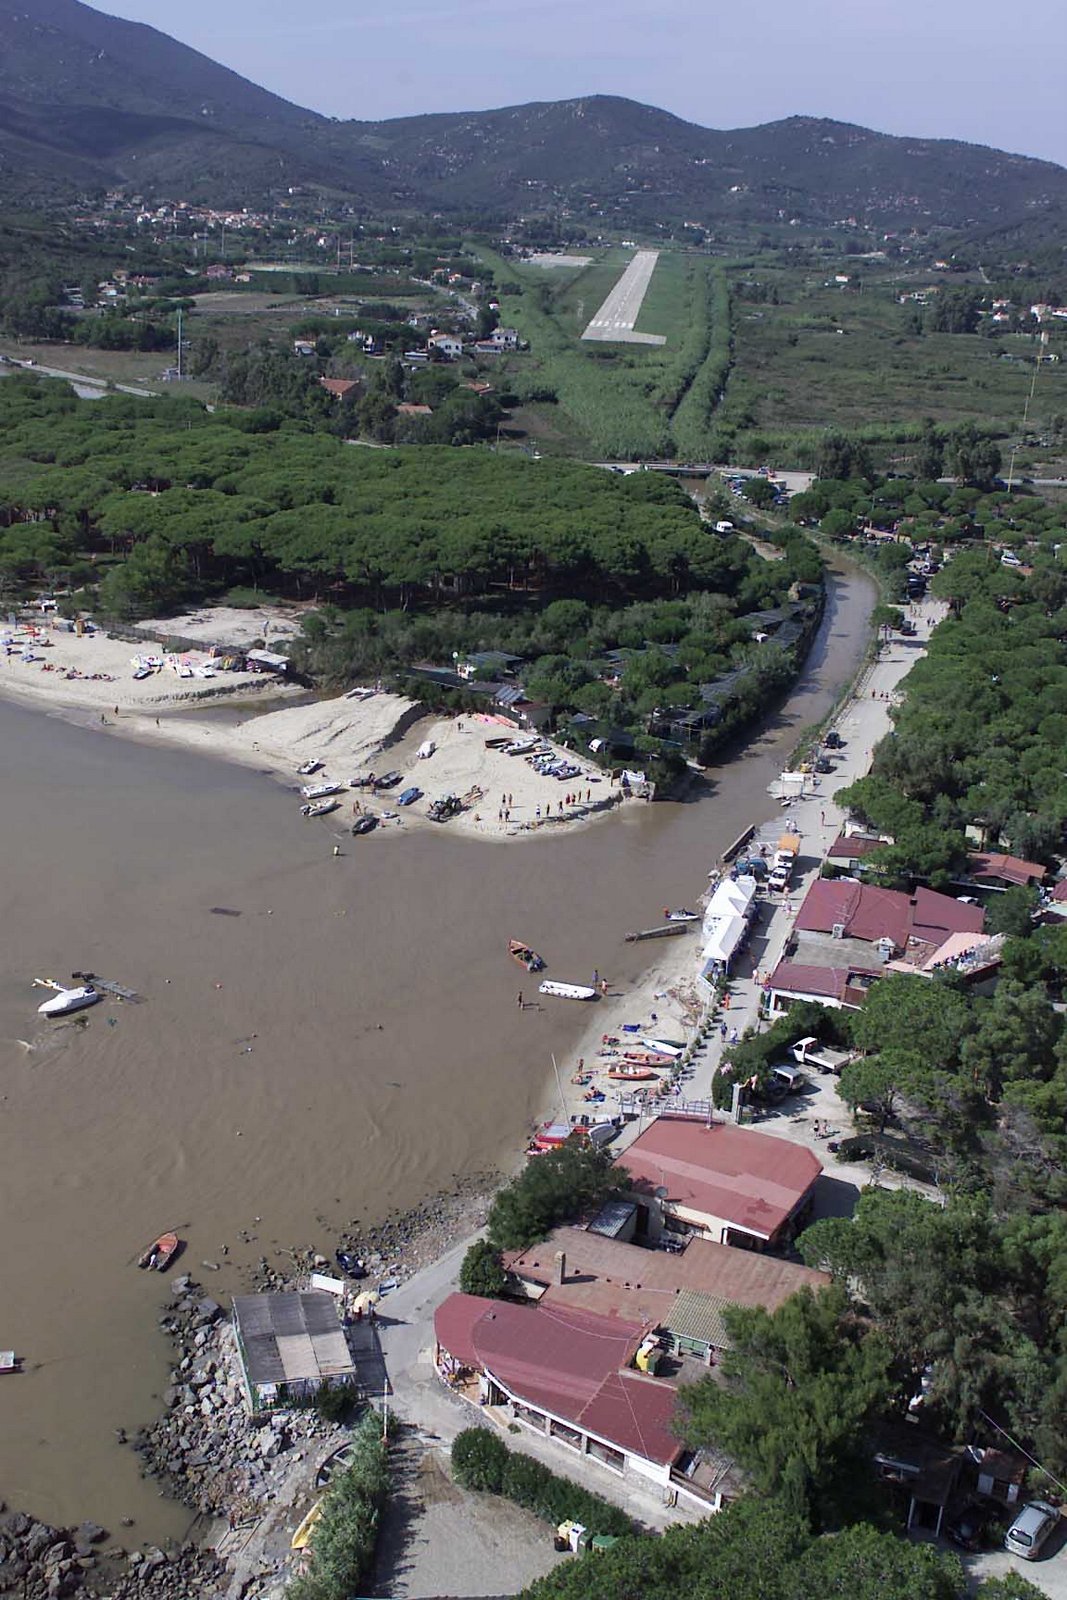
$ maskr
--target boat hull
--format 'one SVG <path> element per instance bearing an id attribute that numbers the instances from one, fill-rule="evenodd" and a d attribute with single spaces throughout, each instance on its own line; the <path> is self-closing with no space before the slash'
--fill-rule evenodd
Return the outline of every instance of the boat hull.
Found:
<path id="1" fill-rule="evenodd" d="M 539 992 L 546 996 L 583 1001 L 592 1001 L 598 998 L 597 992 L 594 988 L 551 980 L 547 980 L 540 985 Z"/>
<path id="2" fill-rule="evenodd" d="M 38 1007 L 38 1014 L 44 1017 L 52 1018 L 65 1016 L 94 1005 L 102 999 L 102 994 L 91 987 L 61 991 Z"/>

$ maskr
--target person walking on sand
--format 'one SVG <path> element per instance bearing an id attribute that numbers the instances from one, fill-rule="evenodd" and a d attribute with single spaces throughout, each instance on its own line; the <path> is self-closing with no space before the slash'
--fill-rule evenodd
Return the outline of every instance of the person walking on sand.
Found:
<path id="1" fill-rule="evenodd" d="M 523 993 L 520 989 L 517 996 L 517 1005 L 519 1010 L 524 1010 L 525 1006 Z"/>

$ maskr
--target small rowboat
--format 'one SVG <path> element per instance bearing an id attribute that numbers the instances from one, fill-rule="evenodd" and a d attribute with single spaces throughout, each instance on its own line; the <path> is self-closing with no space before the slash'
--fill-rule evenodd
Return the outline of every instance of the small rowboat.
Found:
<path id="1" fill-rule="evenodd" d="M 640 1081 L 647 1081 L 656 1079 L 657 1075 L 651 1067 L 625 1062 L 609 1068 L 607 1074 L 608 1078 L 615 1080 Z"/>
<path id="2" fill-rule="evenodd" d="M 169 1267 L 181 1248 L 181 1242 L 175 1232 L 167 1232 L 157 1238 L 138 1258 L 138 1266 L 142 1269 L 164 1271 Z"/>
<path id="3" fill-rule="evenodd" d="M 674 1064 L 673 1058 L 664 1055 L 660 1053 L 647 1051 L 625 1051 L 622 1058 L 625 1063 L 644 1067 L 652 1067 L 667 1068 Z"/>
<path id="4" fill-rule="evenodd" d="M 521 941 L 511 938 L 508 943 L 509 954 L 530 972 L 535 972 L 543 970 L 546 964 L 543 958 L 530 947 Z"/>
<path id="5" fill-rule="evenodd" d="M 540 986 L 539 991 L 542 995 L 584 1001 L 594 1001 L 597 997 L 597 990 L 591 987 L 550 980 L 545 980 Z"/>

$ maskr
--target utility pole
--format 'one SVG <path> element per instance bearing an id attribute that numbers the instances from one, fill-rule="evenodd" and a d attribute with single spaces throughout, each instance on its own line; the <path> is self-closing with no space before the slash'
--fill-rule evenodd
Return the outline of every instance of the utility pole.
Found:
<path id="1" fill-rule="evenodd" d="M 177 313 L 177 369 L 179 382 L 183 380 L 183 314 L 180 307 Z"/>

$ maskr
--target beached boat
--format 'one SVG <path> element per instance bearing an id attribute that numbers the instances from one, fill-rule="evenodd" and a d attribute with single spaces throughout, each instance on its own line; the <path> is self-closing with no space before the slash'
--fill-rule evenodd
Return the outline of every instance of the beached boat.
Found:
<path id="1" fill-rule="evenodd" d="M 309 776 L 322 769 L 324 762 L 316 758 L 312 758 L 307 760 L 297 767 L 297 771 L 298 775 Z"/>
<path id="2" fill-rule="evenodd" d="M 378 818 L 373 815 L 366 815 L 357 819 L 352 825 L 352 835 L 359 836 L 367 834 L 375 829 L 378 823 Z"/>
<path id="3" fill-rule="evenodd" d="M 607 1077 L 614 1080 L 647 1081 L 657 1078 L 657 1074 L 651 1067 L 632 1063 L 622 1062 L 608 1069 Z"/>
<path id="4" fill-rule="evenodd" d="M 103 997 L 99 991 L 89 984 L 74 988 L 64 988 L 50 981 L 48 986 L 57 990 L 52 998 L 42 1003 L 38 1008 L 38 1014 L 42 1016 L 52 1018 L 65 1016 L 98 1003 Z"/>
<path id="5" fill-rule="evenodd" d="M 402 782 L 403 775 L 398 771 L 394 770 L 372 780 L 372 787 L 376 789 L 387 789 L 395 787 Z"/>
<path id="6" fill-rule="evenodd" d="M 21 1368 L 21 1358 L 12 1350 L 0 1350 L 0 1374 L 18 1372 Z"/>
<path id="7" fill-rule="evenodd" d="M 308 801 L 314 801 L 332 796 L 343 792 L 345 786 L 340 783 L 326 782 L 302 787 L 300 792 Z"/>
<path id="8" fill-rule="evenodd" d="M 340 804 L 335 798 L 306 803 L 300 807 L 301 813 L 305 818 L 313 818 L 327 815 L 338 809 Z"/>
<path id="9" fill-rule="evenodd" d="M 674 910 L 668 910 L 666 913 L 666 920 L 670 922 L 683 923 L 691 923 L 700 921 L 701 917 L 699 913 L 688 910 L 688 909 L 681 908 Z"/>
<path id="10" fill-rule="evenodd" d="M 516 939 L 509 939 L 508 944 L 509 954 L 529 971 L 534 972 L 543 970 L 546 964 L 543 958 L 529 946 Z"/>
<path id="11" fill-rule="evenodd" d="M 666 1056 L 659 1052 L 645 1051 L 625 1051 L 621 1058 L 624 1063 L 648 1067 L 666 1068 L 673 1065 L 675 1058 Z"/>
<path id="12" fill-rule="evenodd" d="M 321 1499 L 315 1503 L 299 1525 L 291 1539 L 291 1550 L 302 1551 L 308 1547 L 315 1529 L 323 1516 L 323 1501 Z"/>
<path id="13" fill-rule="evenodd" d="M 181 1247 L 181 1242 L 176 1234 L 171 1231 L 160 1236 L 139 1256 L 137 1265 L 142 1269 L 165 1271 L 175 1258 Z"/>
<path id="14" fill-rule="evenodd" d="M 487 750 L 502 749 L 511 744 L 512 740 L 511 735 L 486 737 L 484 745 Z"/>
<path id="15" fill-rule="evenodd" d="M 682 1056 L 685 1048 L 684 1044 L 642 1036 L 639 1043 L 647 1049 L 675 1061 Z"/>
<path id="16" fill-rule="evenodd" d="M 598 997 L 596 988 L 551 980 L 545 980 L 540 986 L 539 991 L 542 995 L 584 1001 L 592 1001 Z"/>

